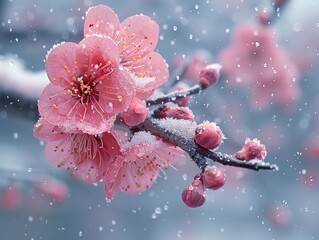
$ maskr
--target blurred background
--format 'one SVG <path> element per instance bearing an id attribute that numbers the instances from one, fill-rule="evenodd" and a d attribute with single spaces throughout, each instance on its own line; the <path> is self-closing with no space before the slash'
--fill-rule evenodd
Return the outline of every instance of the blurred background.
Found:
<path id="1" fill-rule="evenodd" d="M 199 122 L 206 119 L 218 122 L 227 138 L 219 150 L 232 154 L 240 148 L 247 137 L 256 137 L 267 146 L 268 154 L 266 161 L 279 165 L 280 171 L 253 172 L 249 170 L 220 166 L 226 171 L 226 182 L 224 187 L 217 191 L 208 191 L 205 205 L 196 209 L 187 208 L 181 200 L 181 193 L 199 170 L 189 159 L 175 165 L 176 169 L 168 169 L 150 189 L 138 195 L 118 194 L 112 202 L 106 202 L 102 184 L 90 185 L 70 177 L 66 170 L 50 165 L 44 157 L 44 143 L 34 138 L 32 133 L 36 114 L 36 100 L 48 80 L 44 70 L 44 57 L 53 45 L 62 41 L 78 42 L 83 36 L 83 20 L 87 9 L 91 6 L 102 3 L 113 8 L 122 21 L 129 16 L 142 13 L 154 19 L 160 26 L 158 50 L 167 61 L 172 73 L 178 59 L 190 56 L 200 49 L 208 54 L 211 62 L 217 62 L 220 51 L 231 44 L 233 29 L 241 23 L 256 22 L 256 12 L 271 8 L 271 1 L 243 0 L 210 0 L 196 1 L 172 0 L 168 1 L 152 0 L 111 0 L 107 1 L 87 0 L 72 0 L 68 1 L 54 0 L 0 0 L 0 216 L 0 229 L 1 239 L 43 239 L 47 240 L 66 239 L 221 239 L 319 239 L 319 184 L 319 126 L 318 122 L 319 100 L 318 64 L 319 48 L 319 1 L 289 1 L 272 27 L 276 30 L 278 45 L 286 49 L 300 73 L 297 83 L 301 93 L 288 110 L 272 102 L 265 108 L 252 109 L 249 98 L 251 89 L 238 88 L 222 78 L 218 84 L 192 100 L 190 107 L 194 111 Z M 44 180 L 51 184 L 44 187 L 40 185 Z"/>

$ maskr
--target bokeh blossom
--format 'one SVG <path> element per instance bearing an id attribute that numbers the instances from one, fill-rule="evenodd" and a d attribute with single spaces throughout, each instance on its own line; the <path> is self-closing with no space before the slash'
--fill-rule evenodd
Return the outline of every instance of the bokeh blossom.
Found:
<path id="1" fill-rule="evenodd" d="M 287 52 L 282 48 L 278 46 L 274 29 L 269 26 L 259 26 L 254 24 L 246 23 L 237 26 L 234 31 L 232 44 L 221 51 L 219 56 L 226 78 L 232 86 L 250 87 L 250 102 L 253 107 L 257 108 L 264 108 L 275 102 L 283 108 L 290 107 L 293 102 L 298 98 L 300 89 L 297 84 L 299 76 L 299 72 L 295 64 L 291 61 Z"/>

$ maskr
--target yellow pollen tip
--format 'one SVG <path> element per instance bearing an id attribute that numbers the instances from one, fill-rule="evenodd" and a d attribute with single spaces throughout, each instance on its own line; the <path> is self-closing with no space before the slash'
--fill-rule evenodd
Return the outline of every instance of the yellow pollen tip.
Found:
<path id="1" fill-rule="evenodd" d="M 108 59 L 107 64 L 112 64 L 112 62 L 113 61 L 109 60 Z"/>
<path id="2" fill-rule="evenodd" d="M 55 103 L 51 105 L 55 108 L 57 108 L 57 104 L 56 105 Z"/>
<path id="3" fill-rule="evenodd" d="M 71 90 L 69 88 L 67 91 L 67 94 L 71 94 Z"/>
<path id="4" fill-rule="evenodd" d="M 68 69 L 68 68 L 65 64 L 64 69 Z"/>
<path id="5" fill-rule="evenodd" d="M 139 77 L 143 77 L 147 74 L 143 71 L 138 73 Z"/>
<path id="6" fill-rule="evenodd" d="M 121 101 L 122 103 L 123 97 L 121 95 L 118 95 L 117 97 L 120 103 Z"/>
<path id="7" fill-rule="evenodd" d="M 75 81 L 76 81 L 76 77 L 72 77 L 72 80 Z"/>
<path id="8" fill-rule="evenodd" d="M 123 41 L 122 44 L 123 47 L 126 47 L 127 43 L 126 41 Z"/>

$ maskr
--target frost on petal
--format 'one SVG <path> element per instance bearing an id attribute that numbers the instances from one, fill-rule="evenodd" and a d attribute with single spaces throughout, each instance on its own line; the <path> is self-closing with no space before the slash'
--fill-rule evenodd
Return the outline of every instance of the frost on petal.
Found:
<path id="1" fill-rule="evenodd" d="M 86 74 L 91 81 L 95 80 L 98 77 L 104 74 L 107 74 L 112 71 L 113 66 L 118 66 L 119 62 L 119 54 L 115 44 L 110 38 L 106 37 L 99 36 L 93 35 L 95 36 L 90 36 L 84 39 L 77 45 L 76 50 L 76 59 L 77 65 L 80 69 L 82 73 Z"/>
<path id="2" fill-rule="evenodd" d="M 63 86 L 67 86 L 71 80 L 71 75 L 77 75 L 78 71 L 76 67 L 75 57 L 76 53 L 76 48 L 77 44 L 69 42 L 67 42 L 56 46 L 48 53 L 46 61 L 46 69 L 48 77 L 53 84 L 58 84 Z"/>
<path id="3" fill-rule="evenodd" d="M 118 45 L 119 50 L 121 55 L 122 63 L 126 64 L 139 59 L 152 52 L 155 48 L 158 42 L 159 30 L 158 24 L 146 16 L 138 15 L 129 17 L 122 22 L 119 29 L 114 36 L 114 40 Z"/>
<path id="4" fill-rule="evenodd" d="M 114 11 L 109 7 L 104 5 L 100 5 L 93 7 L 89 8 L 86 14 L 84 25 L 84 35 L 86 36 L 94 34 L 99 34 L 107 36 L 113 36 L 114 32 L 118 27 L 120 24 L 118 17 Z"/>
<path id="5" fill-rule="evenodd" d="M 54 141 L 63 138 L 62 130 L 61 127 L 56 126 L 51 124 L 47 122 L 42 118 L 40 118 L 36 124 L 34 128 L 34 136 L 40 140 L 45 141 Z"/>
<path id="6" fill-rule="evenodd" d="M 152 95 L 155 89 L 159 87 L 163 84 L 168 80 L 169 74 L 167 64 L 160 54 L 156 53 L 157 52 L 152 52 L 143 58 L 132 62 L 128 65 L 126 65 L 129 70 L 134 74 L 134 78 L 137 88 L 137 97 L 141 99 L 145 99 Z"/>

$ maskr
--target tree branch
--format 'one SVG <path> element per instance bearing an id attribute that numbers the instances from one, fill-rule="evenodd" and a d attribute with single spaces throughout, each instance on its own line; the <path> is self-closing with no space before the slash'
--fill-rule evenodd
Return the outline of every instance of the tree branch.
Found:
<path id="1" fill-rule="evenodd" d="M 197 84 L 192 87 L 191 87 L 186 90 L 182 91 L 178 91 L 168 94 L 159 97 L 154 99 L 150 99 L 146 100 L 146 105 L 148 106 L 152 106 L 160 104 L 165 104 L 163 103 L 172 102 L 181 99 L 185 98 L 187 96 L 199 93 L 204 89 L 201 85 Z"/>
<path id="2" fill-rule="evenodd" d="M 210 159 L 221 164 L 226 165 L 249 169 L 256 170 L 279 170 L 278 166 L 274 164 L 267 163 L 261 160 L 256 160 L 246 161 L 240 160 L 230 155 L 217 152 L 204 148 L 196 144 L 193 139 L 194 131 L 196 127 L 196 123 L 191 121 L 178 119 L 162 119 L 160 120 L 149 117 L 142 124 L 137 127 L 144 130 L 149 131 L 153 134 L 162 138 L 178 146 L 188 153 L 189 155 L 197 165 L 202 171 L 208 164 L 207 159 Z"/>

